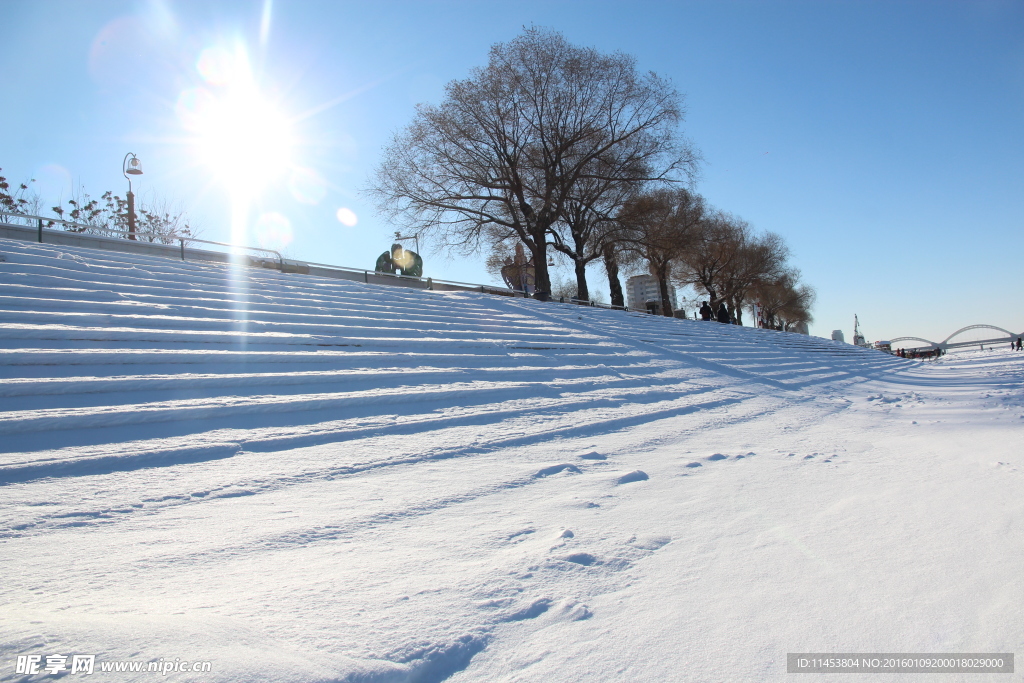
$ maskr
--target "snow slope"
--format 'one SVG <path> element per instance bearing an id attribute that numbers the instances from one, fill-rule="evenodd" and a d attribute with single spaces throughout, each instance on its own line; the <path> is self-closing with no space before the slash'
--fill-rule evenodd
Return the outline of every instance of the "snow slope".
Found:
<path id="1" fill-rule="evenodd" d="M 247 269 L 0 240 L 0 508 L 0 680 L 21 680 L 14 667 L 17 655 L 96 654 L 98 661 L 210 660 L 213 681 L 761 681 L 786 679 L 786 652 L 1024 652 L 1022 589 L 1024 354 L 963 352 L 929 365 L 799 335 L 461 292 L 430 292 Z M 153 673 L 97 674 L 113 680 L 149 680 Z M 969 680 L 1022 680 L 992 673 Z"/>

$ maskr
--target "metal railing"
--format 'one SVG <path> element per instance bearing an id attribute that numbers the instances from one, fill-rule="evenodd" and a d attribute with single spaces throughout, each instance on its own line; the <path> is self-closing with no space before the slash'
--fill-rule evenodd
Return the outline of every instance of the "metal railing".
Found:
<path id="1" fill-rule="evenodd" d="M 164 234 L 117 230 L 109 227 L 64 220 L 55 218 L 9 212 L 3 212 L 0 216 L 5 223 L 8 216 L 36 221 L 38 243 L 44 243 L 44 229 L 50 229 L 54 223 L 81 229 L 75 230 L 54 231 L 83 235 L 88 231 L 99 231 L 112 234 L 151 238 L 147 243 L 154 244 L 159 240 L 173 240 L 179 243 L 181 259 L 186 260 L 185 244 L 199 243 L 222 246 L 237 250 L 245 250 L 262 252 L 275 255 L 277 260 L 279 269 L 283 269 L 283 257 L 278 251 L 271 249 L 226 243 L 201 239 L 191 236 L 184 236 L 173 233 Z M 144 240 L 131 240 L 146 243 Z"/>
<path id="2" fill-rule="evenodd" d="M 137 241 L 142 244 L 157 244 L 156 240 L 175 240 L 179 244 L 181 260 L 186 261 L 186 246 L 194 243 L 215 245 L 228 248 L 232 254 L 244 250 L 274 254 L 276 262 L 275 267 L 282 272 L 308 272 L 309 267 L 320 268 L 354 276 L 346 279 L 358 280 L 360 274 L 364 283 L 369 283 L 371 276 L 384 285 L 391 278 L 397 283 L 422 283 L 425 289 L 433 290 L 435 284 L 443 287 L 463 291 L 477 291 L 486 294 L 526 298 L 531 296 L 527 291 L 503 287 L 425 277 L 410 276 L 315 262 L 289 260 L 290 270 L 280 252 L 272 249 L 207 240 L 170 233 L 164 234 L 123 231 L 101 226 L 48 217 L 4 211 L 0 213 L 0 222 L 19 227 L 37 227 L 37 242 L 44 243 L 44 235 L 47 229 L 57 234 L 66 233 L 83 236 L 93 236 L 96 231 L 117 235 L 153 238 L 148 241 Z M 558 298 L 549 300 L 559 303 L 588 306 L 612 310 L 630 311 L 629 307 L 600 303 L 590 300 Z M 7 223 L 8 216 L 35 222 L 34 226 L 30 223 L 26 225 Z M 54 224 L 69 226 L 78 230 L 51 230 Z M 159 243 L 168 246 L 167 242 Z"/>
<path id="3" fill-rule="evenodd" d="M 304 265 L 357 275 L 362 275 L 364 283 L 368 283 L 371 276 L 376 278 L 393 279 L 398 282 L 416 282 L 425 284 L 427 289 L 433 289 L 432 284 L 450 285 L 468 291 L 477 291 L 515 297 L 516 296 L 525 297 L 529 294 L 522 290 L 518 290 L 481 284 L 447 280 L 428 277 L 410 276 L 366 269 L 361 269 L 322 263 L 302 261 Z"/>

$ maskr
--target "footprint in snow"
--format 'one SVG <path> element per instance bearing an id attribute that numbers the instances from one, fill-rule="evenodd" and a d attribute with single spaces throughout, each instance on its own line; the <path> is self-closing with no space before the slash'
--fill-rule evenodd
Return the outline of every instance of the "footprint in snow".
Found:
<path id="1" fill-rule="evenodd" d="M 583 552 L 575 553 L 569 555 L 564 558 L 565 561 L 585 566 L 591 566 L 600 562 L 597 557 L 589 553 Z"/>
<path id="2" fill-rule="evenodd" d="M 535 533 L 535 529 L 531 528 L 526 528 L 515 532 L 511 534 L 507 537 L 507 540 L 517 542 L 524 540 L 526 536 Z"/>
<path id="3" fill-rule="evenodd" d="M 556 474 L 565 471 L 572 473 L 581 473 L 581 470 L 572 464 L 564 463 L 563 464 L 553 465 L 540 470 L 533 476 L 536 478 L 540 478 Z"/>
<path id="4" fill-rule="evenodd" d="M 640 470 L 636 470 L 620 477 L 617 481 L 617 485 L 641 481 L 648 480 L 649 476 L 644 472 Z"/>
<path id="5" fill-rule="evenodd" d="M 536 618 L 547 611 L 552 604 L 552 600 L 546 598 L 542 598 L 535 601 L 526 607 L 506 616 L 502 621 L 510 622 Z"/>
<path id="6" fill-rule="evenodd" d="M 547 613 L 558 621 L 580 621 L 590 618 L 593 614 L 586 605 L 568 599 L 557 603 L 548 598 L 541 598 L 534 601 L 528 606 L 499 618 L 498 622 L 513 622 L 536 618 Z"/>
<path id="7" fill-rule="evenodd" d="M 558 537 L 556 544 L 549 549 L 549 552 L 553 552 L 565 548 L 568 542 L 574 539 L 575 535 L 572 531 L 567 529 Z"/>
<path id="8" fill-rule="evenodd" d="M 715 453 L 704 459 L 710 462 L 716 462 L 726 460 L 730 457 L 721 453 Z M 692 461 L 684 466 L 688 468 L 696 468 L 704 466 L 700 461 Z M 736 455 L 734 459 L 739 460 L 755 455 L 755 452 L 749 452 L 744 455 Z"/>
<path id="9" fill-rule="evenodd" d="M 639 537 L 633 536 L 626 543 L 633 547 L 645 550 L 654 551 L 660 549 L 672 541 L 671 537 L 665 536 L 655 536 Z"/>

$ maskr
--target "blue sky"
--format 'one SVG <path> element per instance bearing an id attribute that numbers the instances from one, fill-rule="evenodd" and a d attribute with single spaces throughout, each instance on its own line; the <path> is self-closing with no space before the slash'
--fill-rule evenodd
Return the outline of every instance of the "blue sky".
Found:
<path id="1" fill-rule="evenodd" d="M 635 55 L 641 68 L 669 78 L 686 96 L 688 114 L 683 129 L 707 159 L 697 189 L 714 205 L 787 238 L 795 264 L 818 293 L 812 333 L 824 336 L 841 327 L 849 337 L 855 312 L 870 340 L 911 334 L 939 340 L 965 324 L 988 323 L 1024 332 L 1020 262 L 1024 240 L 1024 2 L 574 2 L 554 0 L 543 2 L 227 2 L 3 0 L 0 61 L 5 76 L 4 106 L 0 108 L 0 167 L 10 180 L 35 177 L 48 206 L 80 185 L 94 196 L 127 190 L 119 165 L 126 151 L 138 153 L 146 173 L 134 187 L 144 202 L 164 200 L 187 210 L 208 240 L 232 236 L 232 191 L 250 166 L 266 163 L 281 171 L 254 190 L 244 227 L 250 240 L 290 241 L 284 250 L 294 258 L 369 268 L 395 231 L 362 192 L 390 136 L 411 121 L 416 102 L 441 100 L 444 84 L 485 63 L 489 46 L 512 38 L 528 23 L 560 30 L 574 43 Z M 262 98 L 289 121 L 294 145 L 280 164 L 254 144 L 233 164 L 188 122 L 189 95 L 216 86 L 217 56 L 246 54 Z M 450 261 L 426 251 L 426 274 L 459 281 L 490 282 L 479 255 Z M 592 273 L 596 289 L 608 292 L 601 272 Z"/>

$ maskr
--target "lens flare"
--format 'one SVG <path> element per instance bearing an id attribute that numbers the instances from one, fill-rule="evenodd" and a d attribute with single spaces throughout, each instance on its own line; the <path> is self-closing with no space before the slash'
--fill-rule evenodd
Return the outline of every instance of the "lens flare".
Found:
<path id="1" fill-rule="evenodd" d="M 358 220 L 357 215 L 351 209 L 344 207 L 337 209 L 336 216 L 338 221 L 348 227 L 356 227 Z"/>
<path id="2" fill-rule="evenodd" d="M 213 94 L 204 87 L 186 89 L 179 96 L 175 105 L 175 113 L 185 129 L 194 132 L 201 132 L 209 115 L 210 110 L 215 106 L 216 100 Z"/>
<path id="3" fill-rule="evenodd" d="M 261 215 L 255 224 L 254 231 L 256 239 L 261 247 L 278 250 L 285 248 L 292 242 L 294 237 L 291 223 L 287 217 L 277 212 L 269 212 Z"/>
<path id="4" fill-rule="evenodd" d="M 325 198 L 327 191 L 327 182 L 315 170 L 304 168 L 293 168 L 290 174 L 287 185 L 290 193 L 295 200 L 303 204 L 316 205 Z"/>
<path id="5" fill-rule="evenodd" d="M 142 20 L 135 16 L 123 16 L 115 19 L 106 24 L 96 35 L 91 43 L 87 59 L 88 72 L 96 83 L 106 88 L 118 88 L 136 85 L 152 77 L 152 69 L 155 56 L 155 41 Z"/>
<path id="6" fill-rule="evenodd" d="M 196 68 L 201 77 L 208 83 L 215 86 L 226 86 L 237 80 L 240 76 L 236 72 L 239 67 L 239 58 L 223 47 L 216 46 L 202 50 L 196 62 Z"/>

